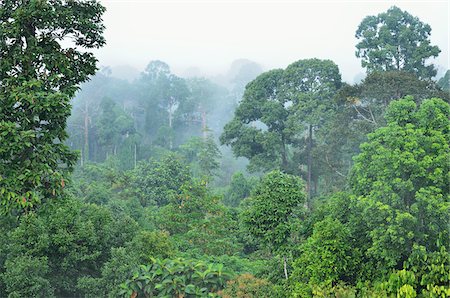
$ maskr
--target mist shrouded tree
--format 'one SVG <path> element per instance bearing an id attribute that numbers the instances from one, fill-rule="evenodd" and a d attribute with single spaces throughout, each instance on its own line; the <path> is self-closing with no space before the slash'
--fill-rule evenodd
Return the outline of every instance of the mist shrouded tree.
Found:
<path id="1" fill-rule="evenodd" d="M 321 124 L 330 116 L 333 106 L 333 97 L 335 93 L 341 86 L 341 76 L 337 65 L 332 60 L 308 59 L 304 59 L 293 63 L 288 66 L 284 72 L 283 87 L 283 95 L 292 106 L 288 122 L 288 129 L 296 140 L 294 142 L 299 150 L 299 160 L 301 164 L 306 164 L 307 168 L 306 177 L 308 193 L 308 203 L 313 193 L 317 186 L 318 174 L 313 164 L 314 131 L 318 130 Z"/>
<path id="2" fill-rule="evenodd" d="M 288 158 L 287 147 L 290 143 L 289 136 L 286 131 L 286 123 L 289 113 L 288 109 L 285 105 L 284 99 L 280 95 L 280 87 L 282 83 L 283 75 L 283 70 L 279 69 L 266 72 L 260 75 L 254 80 L 247 85 L 243 98 L 240 104 L 236 109 L 234 118 L 224 127 L 224 131 L 220 138 L 222 144 L 231 145 L 234 155 L 246 157 L 250 160 L 249 168 L 252 170 L 270 170 L 279 168 L 288 169 Z"/>
<path id="3" fill-rule="evenodd" d="M 438 84 L 443 90 L 450 91 L 450 70 L 447 70 L 444 76 L 440 79 L 439 78 Z"/>
<path id="4" fill-rule="evenodd" d="M 318 132 L 317 136 L 319 140 L 313 154 L 319 158 L 325 173 L 321 176 L 325 185 L 320 185 L 329 191 L 333 189 L 341 189 L 345 184 L 346 177 L 353 163 L 352 157 L 360 152 L 359 145 L 367 140 L 366 135 L 374 131 L 378 128 L 387 125 L 384 117 L 386 109 L 391 102 L 409 95 L 413 97 L 414 101 L 419 104 L 426 98 L 438 97 L 448 101 L 450 95 L 442 90 L 431 80 L 418 78 L 415 74 L 404 71 L 375 71 L 370 73 L 361 83 L 350 86 L 346 85 L 338 91 L 334 99 L 334 112 L 330 114 L 328 120 Z"/>
<path id="5" fill-rule="evenodd" d="M 102 17 L 105 8 L 95 1 L 29 1 L 8 0 L 0 2 L 0 174 L 1 212 L 7 212 L 13 209 L 28 209 L 40 203 L 43 199 L 54 196 L 64 185 L 65 173 L 72 168 L 77 156 L 63 143 L 67 137 L 65 130 L 67 118 L 70 114 L 70 100 L 80 84 L 96 71 L 96 58 L 85 49 L 97 48 L 104 45 Z"/>
<path id="6" fill-rule="evenodd" d="M 174 117 L 178 108 L 188 97 L 189 92 L 185 80 L 171 73 L 169 66 L 166 63 L 156 60 L 149 63 L 142 76 L 142 82 L 146 87 L 144 97 L 147 103 L 144 103 L 146 112 L 146 129 L 153 129 L 160 126 L 159 136 L 165 146 L 172 148 L 173 144 L 173 135 Z"/>
<path id="7" fill-rule="evenodd" d="M 374 71 L 402 70 L 415 73 L 422 78 L 430 78 L 436 75 L 436 71 L 433 65 L 424 65 L 427 59 L 433 57 L 437 57 L 441 50 L 436 46 L 431 46 L 429 38 L 432 29 L 429 25 L 422 22 L 417 18 L 395 6 L 388 10 L 375 16 L 367 16 L 360 24 L 356 32 L 356 38 L 360 39 L 356 47 L 356 56 L 362 59 L 362 66 L 367 68 L 369 72 Z"/>
<path id="8" fill-rule="evenodd" d="M 312 162 L 313 134 L 329 115 L 332 108 L 332 98 L 341 85 L 341 78 L 338 67 L 331 60 L 305 59 L 293 63 L 284 70 L 279 69 L 265 72 L 247 85 L 243 98 L 235 112 L 235 117 L 225 127 L 220 139 L 222 144 L 231 145 L 234 155 L 246 157 L 250 160 L 249 170 L 265 170 L 280 169 L 289 173 L 301 173 L 300 164 L 307 164 L 307 170 L 305 176 L 311 194 L 313 181 L 317 184 L 317 174 L 313 176 Z M 293 151 L 297 151 L 297 162 L 294 162 Z"/>

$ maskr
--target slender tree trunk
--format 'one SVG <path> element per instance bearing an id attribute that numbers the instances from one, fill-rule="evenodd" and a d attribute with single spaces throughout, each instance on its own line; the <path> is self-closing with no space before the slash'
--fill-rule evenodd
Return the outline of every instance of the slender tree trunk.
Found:
<path id="1" fill-rule="evenodd" d="M 206 116 L 206 112 L 204 110 L 201 112 L 202 118 L 202 134 L 203 140 L 206 140 L 207 138 L 207 133 Z"/>
<path id="2" fill-rule="evenodd" d="M 136 168 L 137 164 L 137 145 L 135 142 L 134 147 L 134 168 Z"/>
<path id="3" fill-rule="evenodd" d="M 287 157 L 286 147 L 284 135 L 282 135 L 282 153 L 281 151 L 282 157 L 282 167 L 285 171 L 286 170 L 288 166 Z"/>
<path id="4" fill-rule="evenodd" d="M 173 143 L 171 134 L 172 134 L 173 110 L 173 102 L 171 97 L 169 104 L 169 110 L 168 108 L 169 116 L 169 126 L 170 130 L 169 141 L 169 149 L 172 149 L 173 147 Z"/>
<path id="5" fill-rule="evenodd" d="M 286 281 L 288 279 L 287 264 L 286 256 L 283 256 L 283 259 L 284 271 Z"/>
<path id="6" fill-rule="evenodd" d="M 86 98 L 85 102 L 84 117 L 84 153 L 82 158 L 83 158 L 86 162 L 89 157 L 89 119 L 88 106 L 88 102 Z"/>
<path id="7" fill-rule="evenodd" d="M 312 160 L 312 156 L 311 152 L 312 148 L 312 137 L 313 129 L 312 131 L 312 126 L 310 123 L 309 127 L 308 146 L 307 166 L 308 167 L 307 174 L 307 205 L 309 210 L 311 207 L 312 187 Z"/>

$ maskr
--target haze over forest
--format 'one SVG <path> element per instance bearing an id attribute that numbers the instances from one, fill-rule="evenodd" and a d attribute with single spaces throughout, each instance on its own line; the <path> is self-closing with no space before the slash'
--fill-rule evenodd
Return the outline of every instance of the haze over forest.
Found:
<path id="1" fill-rule="evenodd" d="M 442 76 L 450 64 L 449 40 L 450 32 L 450 5 L 448 1 L 266 1 L 232 1 L 215 0 L 207 1 L 173 0 L 165 1 L 143 0 L 132 1 L 112 0 L 101 0 L 107 9 L 104 17 L 106 46 L 95 52 L 101 66 L 128 66 L 134 69 L 118 68 L 115 73 L 131 71 L 134 75 L 144 69 L 150 60 L 161 60 L 169 64 L 176 75 L 184 76 L 190 71 L 205 76 L 216 76 L 227 72 L 232 62 L 237 59 L 249 59 L 261 65 L 263 69 L 284 68 L 293 61 L 315 57 L 333 60 L 340 68 L 344 82 L 353 83 L 362 79 L 365 72 L 355 54 L 354 46 L 357 42 L 355 36 L 355 29 L 363 18 L 386 10 L 393 5 L 398 5 L 431 26 L 432 32 L 430 37 L 431 43 L 437 45 L 442 51 L 437 59 L 430 59 L 429 63 L 437 64 L 438 77 Z"/>

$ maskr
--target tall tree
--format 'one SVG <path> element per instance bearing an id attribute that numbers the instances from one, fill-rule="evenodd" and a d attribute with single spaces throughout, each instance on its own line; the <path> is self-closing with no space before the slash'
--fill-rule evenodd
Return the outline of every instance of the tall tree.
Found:
<path id="1" fill-rule="evenodd" d="M 442 78 L 439 79 L 438 84 L 443 90 L 450 91 L 450 70 L 447 70 L 445 74 Z"/>
<path id="2" fill-rule="evenodd" d="M 187 99 L 189 92 L 185 80 L 171 73 L 169 66 L 161 61 L 157 60 L 150 62 L 142 75 L 142 83 L 146 86 L 145 90 L 144 99 L 147 103 L 144 103 L 147 115 L 146 118 L 146 129 L 153 129 L 156 127 L 166 126 L 166 130 L 169 134 L 173 134 L 174 117 L 178 107 Z M 167 146 L 171 149 L 173 146 L 173 137 L 169 137 L 167 141 Z M 162 114 L 167 120 L 162 120 L 160 115 L 157 114 Z M 163 121 L 155 124 L 155 120 L 159 119 Z"/>
<path id="3" fill-rule="evenodd" d="M 284 270 L 285 278 L 289 278 L 286 265 L 286 256 L 288 252 L 288 245 L 290 241 L 293 228 L 293 222 L 298 219 L 299 211 L 301 211 L 305 202 L 305 196 L 302 183 L 299 177 L 283 173 L 279 171 L 272 171 L 265 176 L 255 190 L 250 199 L 248 208 L 242 212 L 242 219 L 244 224 L 251 234 L 267 246 L 271 252 L 283 255 Z"/>
<path id="4" fill-rule="evenodd" d="M 7 212 L 13 209 L 31 208 L 45 199 L 55 195 L 64 185 L 64 173 L 71 169 L 76 157 L 64 143 L 67 137 L 65 130 L 67 118 L 70 114 L 70 100 L 80 84 L 96 71 L 96 60 L 92 53 L 84 50 L 104 46 L 102 15 L 106 9 L 95 1 L 57 1 L 6 0 L 0 3 L 0 120 L 0 188 L 2 212 Z"/>
<path id="5" fill-rule="evenodd" d="M 388 268 L 401 267 L 416 246 L 423 246 L 428 251 L 437 251 L 439 246 L 448 246 L 449 242 L 448 228 L 449 188 L 450 170 L 448 161 L 449 145 L 449 105 L 441 99 L 426 99 L 419 107 L 410 97 L 391 103 L 386 113 L 387 126 L 379 129 L 369 135 L 369 141 L 360 146 L 362 151 L 356 158 L 350 181 L 353 192 L 359 197 L 359 205 L 363 207 L 362 216 L 365 220 L 372 243 L 367 253 L 381 264 L 380 270 Z"/>
<path id="6" fill-rule="evenodd" d="M 310 59 L 305 59 L 293 63 L 287 67 L 284 73 L 282 90 L 286 103 L 291 104 L 292 108 L 289 117 L 289 128 L 292 134 L 296 135 L 296 144 L 300 151 L 300 163 L 307 165 L 306 177 L 308 192 L 308 203 L 311 198 L 316 188 L 318 177 L 317 173 L 313 176 L 313 158 L 312 153 L 314 145 L 313 134 L 330 114 L 333 102 L 332 100 L 335 93 L 341 86 L 341 76 L 337 65 L 330 60 Z"/>
<path id="7" fill-rule="evenodd" d="M 437 57 L 441 50 L 436 46 L 431 46 L 429 38 L 432 29 L 429 25 L 422 22 L 417 18 L 395 6 L 376 16 L 367 16 L 360 24 L 356 32 L 356 38 L 360 39 L 356 47 L 356 56 L 362 59 L 362 66 L 367 68 L 369 72 L 377 70 L 403 70 L 414 73 L 423 78 L 430 78 L 436 75 L 436 71 L 433 65 L 425 65 L 426 60 L 431 57 Z"/>
<path id="8" fill-rule="evenodd" d="M 450 99 L 448 92 L 444 92 L 432 81 L 418 78 L 415 74 L 403 71 L 373 71 L 359 84 L 343 86 L 337 93 L 334 99 L 334 106 L 327 120 L 317 134 L 318 141 L 317 146 L 313 151 L 313 155 L 320 163 L 321 172 L 324 184 L 320 189 L 329 192 L 343 187 L 353 162 L 352 157 L 360 152 L 359 145 L 367 140 L 366 135 L 385 125 L 386 121 L 384 117 L 386 109 L 392 101 L 409 95 L 413 97 L 416 104 L 420 104 L 424 99 L 436 97 L 441 98 L 447 101 Z"/>
<path id="9" fill-rule="evenodd" d="M 231 145 L 233 152 L 236 156 L 242 156 L 248 158 L 250 162 L 249 166 L 250 170 L 270 170 L 278 168 L 288 169 L 288 156 L 287 147 L 290 143 L 288 131 L 286 131 L 286 124 L 289 113 L 289 107 L 285 105 L 285 100 L 280 95 L 280 88 L 283 78 L 283 71 L 282 69 L 268 71 L 260 75 L 253 81 L 247 85 L 243 98 L 240 104 L 236 109 L 234 118 L 224 127 L 224 131 L 220 138 L 221 144 Z"/>

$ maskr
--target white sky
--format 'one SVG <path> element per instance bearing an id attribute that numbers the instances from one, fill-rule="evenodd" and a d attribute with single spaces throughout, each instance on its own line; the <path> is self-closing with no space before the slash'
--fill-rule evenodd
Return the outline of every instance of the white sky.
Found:
<path id="1" fill-rule="evenodd" d="M 233 59 L 246 58 L 260 63 L 266 70 L 274 68 L 283 68 L 296 60 L 310 58 L 332 59 L 338 65 L 345 81 L 352 82 L 363 70 L 360 66 L 360 60 L 355 57 L 355 46 L 358 40 L 354 37 L 357 27 L 364 17 L 386 11 L 390 6 L 395 5 L 407 11 L 432 27 L 431 38 L 432 45 L 438 45 L 442 52 L 435 63 L 440 74 L 449 68 L 450 1 L 292 1 L 255 1 L 248 0 L 236 1 L 232 0 L 224 1 L 217 0 L 203 1 L 186 0 L 182 1 L 124 0 L 101 0 L 107 9 L 104 19 L 107 46 L 95 52 L 102 66 L 130 65 L 140 70 L 144 69 L 149 61 L 157 59 L 167 62 L 175 72 L 181 73 L 188 67 L 196 66 L 207 75 L 226 71 Z"/>

